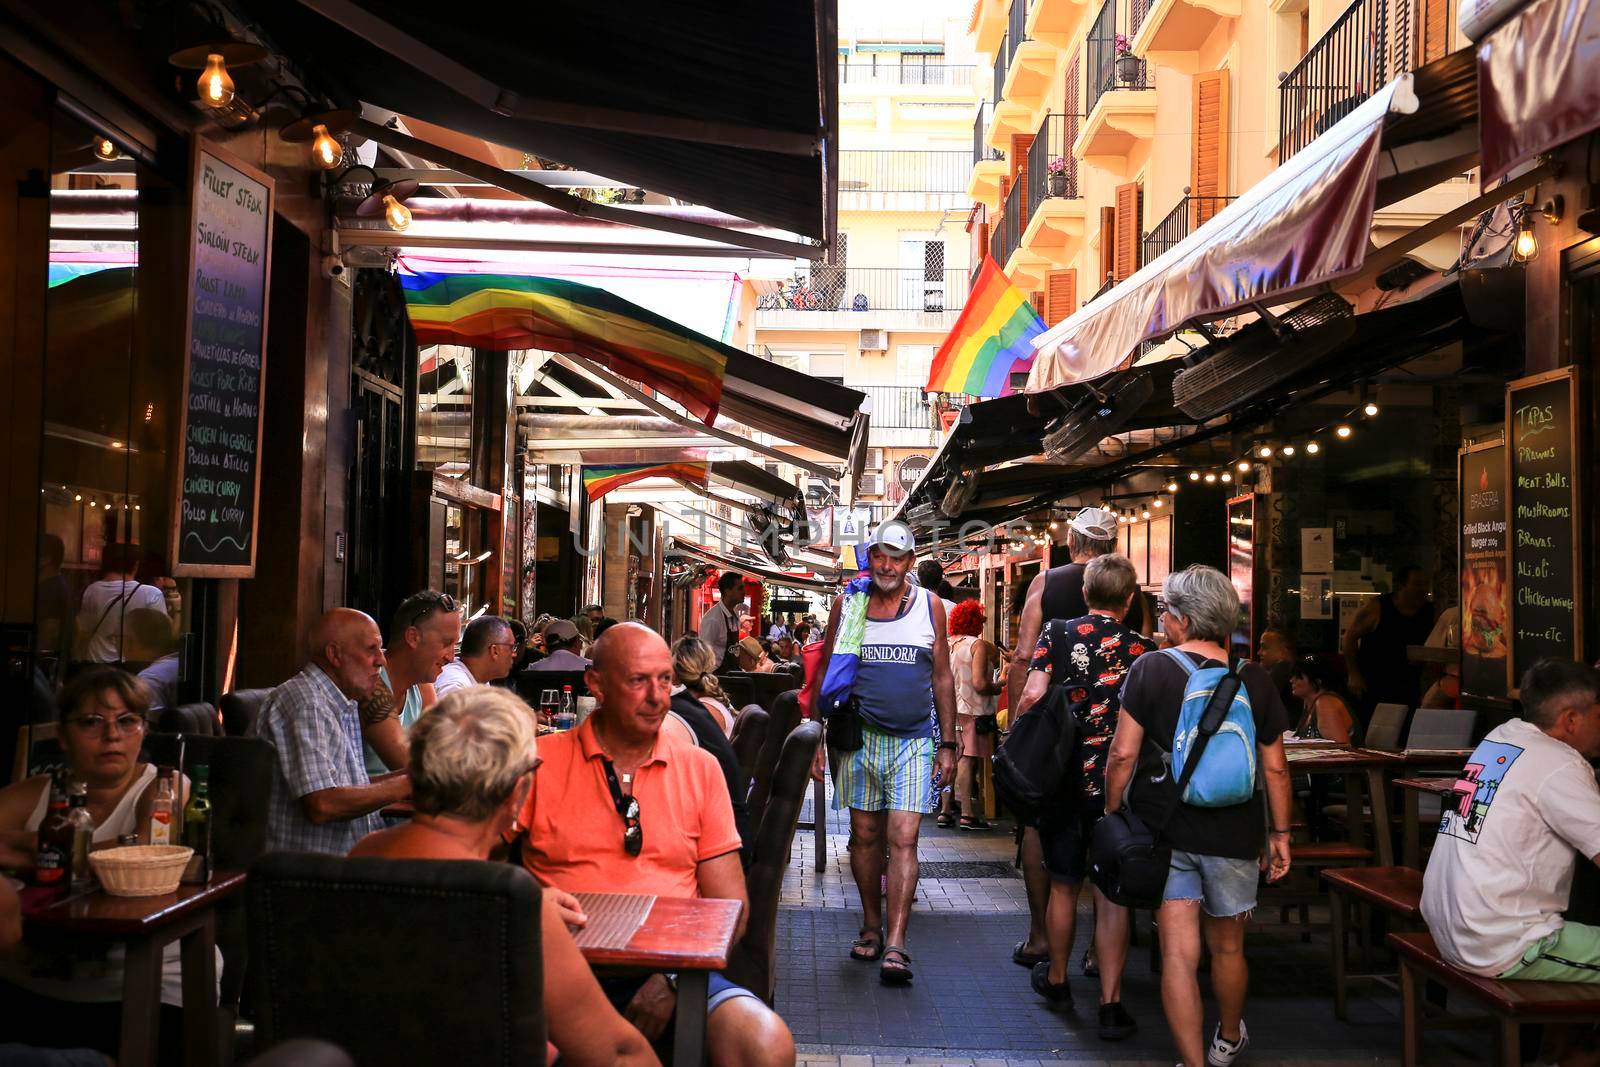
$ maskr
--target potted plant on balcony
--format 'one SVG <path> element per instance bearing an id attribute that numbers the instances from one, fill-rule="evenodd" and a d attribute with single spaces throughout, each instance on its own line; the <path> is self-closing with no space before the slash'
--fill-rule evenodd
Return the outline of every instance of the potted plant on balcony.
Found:
<path id="1" fill-rule="evenodd" d="M 1119 84 L 1130 86 L 1137 85 L 1141 80 L 1141 60 L 1131 52 L 1131 39 L 1125 34 L 1117 33 L 1114 40 L 1115 64 Z"/>
<path id="2" fill-rule="evenodd" d="M 1052 157 L 1047 163 L 1050 197 L 1064 197 L 1068 196 L 1067 161 L 1064 156 Z"/>

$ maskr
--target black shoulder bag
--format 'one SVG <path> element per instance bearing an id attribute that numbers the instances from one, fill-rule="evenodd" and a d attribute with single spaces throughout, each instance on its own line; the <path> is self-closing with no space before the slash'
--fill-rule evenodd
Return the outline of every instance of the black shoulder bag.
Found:
<path id="1" fill-rule="evenodd" d="M 1066 792 L 1072 784 L 1078 744 L 1078 723 L 1068 694 L 1074 680 L 1067 679 L 1049 687 L 1036 705 L 1013 719 L 1006 737 L 992 758 L 994 787 L 1007 808 L 1026 818 L 1036 817 L 1040 809 Z M 1051 620 L 1050 627 L 1059 627 L 1059 620 Z"/>
<path id="2" fill-rule="evenodd" d="M 1090 878 L 1110 901 L 1126 907 L 1153 908 L 1161 904 L 1171 861 L 1171 848 L 1162 836 L 1213 735 L 1217 732 L 1237 693 L 1241 680 L 1232 672 L 1217 685 L 1199 724 L 1199 739 L 1174 787 L 1169 770 L 1164 779 L 1167 787 L 1161 791 L 1161 813 L 1150 824 L 1133 812 L 1126 796 L 1122 807 L 1095 823 L 1090 844 Z"/>

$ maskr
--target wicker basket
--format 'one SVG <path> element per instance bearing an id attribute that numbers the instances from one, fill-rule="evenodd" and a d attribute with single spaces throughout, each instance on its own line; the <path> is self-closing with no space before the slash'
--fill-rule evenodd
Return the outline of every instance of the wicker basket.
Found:
<path id="1" fill-rule="evenodd" d="M 166 845 L 121 846 L 90 852 L 90 862 L 102 887 L 110 895 L 122 897 L 145 897 L 175 893 L 193 849 L 187 847 Z"/>

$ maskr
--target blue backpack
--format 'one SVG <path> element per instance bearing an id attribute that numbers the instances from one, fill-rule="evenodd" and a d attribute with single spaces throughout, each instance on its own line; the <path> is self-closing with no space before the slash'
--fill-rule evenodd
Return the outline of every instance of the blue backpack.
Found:
<path id="1" fill-rule="evenodd" d="M 1233 667 L 1197 667 L 1186 654 L 1176 649 L 1162 650 L 1182 667 L 1188 677 L 1172 743 L 1172 774 L 1182 776 L 1186 757 L 1199 740 L 1208 709 L 1213 720 L 1205 723 L 1205 732 L 1212 734 L 1181 796 L 1182 802 L 1201 808 L 1229 807 L 1247 801 L 1256 789 L 1257 749 L 1255 723 L 1247 689 Z M 1221 698 L 1212 707 L 1214 694 Z"/>

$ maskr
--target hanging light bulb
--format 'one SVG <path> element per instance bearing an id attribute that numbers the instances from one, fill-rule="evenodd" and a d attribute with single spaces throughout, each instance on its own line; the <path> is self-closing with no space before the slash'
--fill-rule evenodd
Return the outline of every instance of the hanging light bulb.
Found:
<path id="1" fill-rule="evenodd" d="M 1375 402 L 1369 401 L 1364 404 L 1362 411 L 1368 417 L 1375 417 L 1379 412 L 1379 407 Z"/>
<path id="2" fill-rule="evenodd" d="M 1536 256 L 1538 249 L 1537 239 L 1533 226 L 1531 215 L 1525 212 L 1522 217 L 1514 244 L 1513 251 L 1514 257 L 1519 261 L 1526 262 Z"/>
<path id="3" fill-rule="evenodd" d="M 1335 436 L 1340 439 L 1348 439 L 1352 436 L 1353 430 L 1348 424 L 1341 424 L 1335 428 Z"/>
<path id="4" fill-rule="evenodd" d="M 1156 497 L 1152 502 L 1154 507 L 1159 508 L 1163 507 L 1165 504 L 1165 499 L 1162 497 Z"/>
<path id="5" fill-rule="evenodd" d="M 1292 457 L 1296 452 L 1295 446 L 1291 445 L 1284 445 L 1281 450 L 1282 455 L 1286 457 Z"/>
<path id="6" fill-rule="evenodd" d="M 96 136 L 94 143 L 93 150 L 96 157 L 104 161 L 113 161 L 118 158 L 119 152 L 115 143 L 108 138 L 101 136 Z"/>
<path id="7" fill-rule="evenodd" d="M 1315 455 L 1319 453 L 1321 449 L 1319 442 L 1313 439 L 1307 442 L 1305 449 L 1308 455 Z"/>
<path id="8" fill-rule="evenodd" d="M 1196 482 L 1200 480 L 1201 475 L 1196 471 L 1190 471 L 1187 478 L 1192 482 Z"/>
<path id="9" fill-rule="evenodd" d="M 316 166 L 323 170 L 330 171 L 338 167 L 343 158 L 343 149 L 339 142 L 329 131 L 326 125 L 318 123 L 313 126 L 313 138 L 311 144 L 312 159 Z"/>
<path id="10" fill-rule="evenodd" d="M 1215 472 L 1207 472 L 1203 480 L 1208 484 L 1215 484 L 1217 481 L 1217 476 Z"/>
<path id="11" fill-rule="evenodd" d="M 80 502 L 84 499 L 81 494 L 75 494 L 74 499 L 75 502 Z"/>
<path id="12" fill-rule="evenodd" d="M 396 231 L 403 231 L 408 228 L 412 220 L 412 215 L 409 209 L 391 194 L 386 194 L 383 199 L 385 206 L 385 219 L 390 228 Z"/>
<path id="13" fill-rule="evenodd" d="M 1180 487 L 1178 482 L 1174 480 L 1175 481 L 1169 481 L 1166 486 L 1167 491 L 1171 493 L 1176 493 Z"/>
<path id="14" fill-rule="evenodd" d="M 213 109 L 223 109 L 230 105 L 235 96 L 235 84 L 228 72 L 224 56 L 218 52 L 209 52 L 206 57 L 205 65 L 197 83 L 200 99 L 204 105 Z"/>
<path id="15" fill-rule="evenodd" d="M 1225 471 L 1220 474 L 1220 481 L 1225 484 L 1233 482 L 1233 475 L 1229 472 Z"/>
<path id="16" fill-rule="evenodd" d="M 1151 519 L 1151 513 L 1147 507 L 1141 512 L 1142 519 L 1147 520 Z"/>
<path id="17" fill-rule="evenodd" d="M 1251 469 L 1251 463 L 1247 460 L 1240 460 L 1236 465 L 1237 469 L 1241 474 L 1248 473 Z"/>
<path id="18" fill-rule="evenodd" d="M 1269 445 L 1263 445 L 1258 449 L 1257 454 L 1260 459 L 1271 459 L 1274 453 L 1273 448 Z"/>
<path id="19" fill-rule="evenodd" d="M 1049 524 L 1049 529 L 1052 531 L 1056 531 L 1058 528 L 1058 523 L 1052 520 Z"/>

